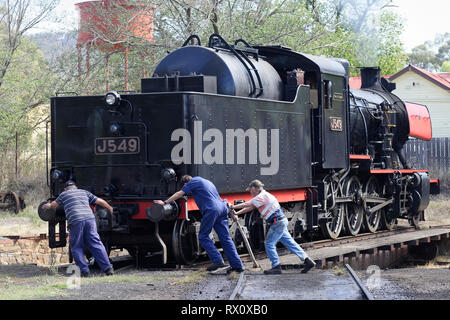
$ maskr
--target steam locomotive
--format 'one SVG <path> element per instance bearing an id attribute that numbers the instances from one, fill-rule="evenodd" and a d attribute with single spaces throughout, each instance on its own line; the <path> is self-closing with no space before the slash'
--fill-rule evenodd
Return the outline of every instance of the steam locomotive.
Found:
<path id="1" fill-rule="evenodd" d="M 295 52 L 284 46 L 251 46 L 242 38 L 230 44 L 219 35 L 213 33 L 204 47 L 197 35 L 190 36 L 182 47 L 168 54 L 157 66 L 152 77 L 141 79 L 141 93 L 111 91 L 105 95 L 85 96 L 58 96 L 51 98 L 51 166 L 48 177 L 52 201 L 63 191 L 64 182 L 69 179 L 76 181 L 78 186 L 110 201 L 114 209 L 113 215 L 101 207 L 94 208 L 99 233 L 107 249 L 126 248 L 137 260 L 149 255 L 159 255 L 164 263 L 191 264 L 205 253 L 197 239 L 201 215 L 193 199 L 188 197 L 164 206 L 153 204 L 153 199 L 166 199 L 177 190 L 180 177 L 185 174 L 207 178 L 215 184 L 222 197 L 229 202 L 250 200 L 250 195 L 244 190 L 250 180 L 259 179 L 276 196 L 289 220 L 289 230 L 295 238 L 307 238 L 320 233 L 329 238 L 394 228 L 398 219 L 406 219 L 415 227 L 422 220 L 432 194 L 439 193 L 439 180 L 429 178 L 428 171 L 410 168 L 406 161 L 402 149 L 409 137 L 431 140 L 431 120 L 426 106 L 404 102 L 392 93 L 396 85 L 380 77 L 380 68 L 361 68 L 362 86 L 360 90 L 349 89 L 349 64 L 346 60 L 320 57 Z M 49 247 L 66 246 L 65 220 L 63 208 L 48 213 L 39 207 L 39 216 L 49 223 Z M 256 211 L 241 217 L 239 222 L 248 233 L 251 245 L 256 249 L 263 248 L 266 226 Z M 230 220 L 230 234 L 238 247 L 244 246 L 241 236 Z M 219 246 L 215 232 L 210 235 Z"/>

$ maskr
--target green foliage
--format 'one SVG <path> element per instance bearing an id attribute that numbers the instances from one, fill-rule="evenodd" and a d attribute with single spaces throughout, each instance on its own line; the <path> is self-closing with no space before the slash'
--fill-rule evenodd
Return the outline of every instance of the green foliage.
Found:
<path id="1" fill-rule="evenodd" d="M 441 66 L 440 71 L 443 72 L 450 72 L 450 61 L 444 61 Z"/>
<path id="2" fill-rule="evenodd" d="M 3 83 L 0 89 L 0 151 L 0 161 L 3 165 L 0 175 L 0 184 L 8 184 L 14 177 L 15 165 L 16 133 L 18 141 L 19 158 L 25 161 L 24 165 L 42 152 L 42 142 L 35 145 L 35 140 L 42 140 L 42 135 L 33 137 L 33 133 L 41 126 L 48 117 L 48 98 L 55 82 L 54 77 L 49 70 L 40 50 L 28 39 L 23 38 L 12 59 L 9 68 L 3 79 Z"/>
<path id="3" fill-rule="evenodd" d="M 379 36 L 377 55 L 378 64 L 385 75 L 392 75 L 401 70 L 404 66 L 407 60 L 407 56 L 404 52 L 402 44 L 400 41 L 400 36 L 403 30 L 403 25 L 401 20 L 398 15 L 388 11 L 385 11 L 381 13 L 378 26 Z"/>
<path id="4" fill-rule="evenodd" d="M 409 55 L 409 63 L 432 72 L 442 71 L 442 67 L 446 61 L 450 61 L 450 33 L 443 34 L 436 34 L 434 41 L 428 41 L 412 49 L 411 53 Z"/>
<path id="5" fill-rule="evenodd" d="M 190 34 L 199 34 L 204 46 L 211 33 L 218 33 L 231 43 L 236 39 L 241 38 L 254 45 L 265 44 L 284 45 L 300 52 L 347 59 L 352 66 L 351 75 L 358 75 L 356 67 L 381 65 L 383 74 L 393 74 L 404 66 L 406 59 L 399 37 L 403 29 L 402 21 L 386 7 L 392 0 L 355 1 L 351 0 L 263 0 L 257 1 L 237 0 L 139 0 L 146 10 L 155 5 L 153 18 L 154 40 L 150 41 L 131 32 L 128 28 L 132 15 L 118 5 L 114 18 L 106 11 L 99 11 L 99 18 L 111 23 L 104 33 L 88 29 L 95 28 L 95 23 L 83 30 L 97 34 L 96 45 L 80 47 L 80 52 L 75 46 L 78 30 L 66 34 L 52 33 L 33 40 L 45 48 L 44 54 L 23 34 L 18 35 L 17 47 L 11 50 L 8 34 L 0 22 L 0 159 L 4 165 L 0 171 L 0 185 L 10 184 L 14 177 L 15 139 L 17 131 L 19 139 L 19 152 L 20 174 L 24 176 L 40 174 L 44 178 L 45 158 L 45 122 L 49 115 L 49 97 L 59 91 L 73 91 L 83 94 L 103 94 L 108 90 L 124 90 L 125 77 L 124 62 L 126 49 L 128 53 L 128 81 L 130 90 L 139 90 L 141 78 L 151 76 L 156 65 L 167 53 L 179 47 Z M 65 38 L 66 45 L 60 45 L 55 39 L 52 46 L 45 45 L 47 39 Z M 12 56 L 7 72 L 1 77 L 1 66 Z M 446 58 L 444 48 L 440 54 Z M 41 0 L 50 3 L 56 0 Z"/>
<path id="6" fill-rule="evenodd" d="M 415 66 L 428 70 L 435 70 L 439 63 L 434 52 L 428 48 L 427 44 L 422 44 L 412 49 L 411 53 L 409 55 L 409 63 Z"/>

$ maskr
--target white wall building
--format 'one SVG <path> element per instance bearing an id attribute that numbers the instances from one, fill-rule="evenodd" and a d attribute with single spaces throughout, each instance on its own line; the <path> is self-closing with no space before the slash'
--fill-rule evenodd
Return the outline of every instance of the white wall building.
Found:
<path id="1" fill-rule="evenodd" d="M 410 65 L 391 76 L 389 80 L 396 83 L 396 89 L 392 92 L 405 101 L 426 105 L 430 113 L 432 125 L 432 134 L 433 138 L 446 137 L 450 137 L 450 73 L 440 73 L 434 74 L 423 69 Z"/>

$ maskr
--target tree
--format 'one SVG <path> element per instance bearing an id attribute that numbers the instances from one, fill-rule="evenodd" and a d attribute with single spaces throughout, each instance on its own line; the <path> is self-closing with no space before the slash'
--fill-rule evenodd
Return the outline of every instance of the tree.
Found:
<path id="1" fill-rule="evenodd" d="M 0 162 L 2 166 L 0 173 L 0 184 L 6 184 L 12 181 L 14 164 L 11 154 L 15 148 L 16 137 L 25 146 L 29 141 L 34 129 L 42 123 L 48 116 L 48 112 L 41 112 L 40 107 L 47 103 L 53 83 L 54 78 L 43 57 L 41 52 L 24 34 L 46 19 L 56 5 L 58 1 L 50 0 L 45 1 L 23 0 L 10 1 L 4 0 L 0 2 L 0 131 Z"/>
<path id="2" fill-rule="evenodd" d="M 417 66 L 432 72 L 437 72 L 445 61 L 450 61 L 450 33 L 443 34 L 436 34 L 434 41 L 428 41 L 412 49 L 411 53 L 409 55 L 409 63 Z"/>
<path id="3" fill-rule="evenodd" d="M 442 35 L 440 34 L 436 35 L 435 43 L 438 47 L 436 57 L 438 61 L 442 64 L 446 61 L 450 61 L 450 33 L 446 33 Z"/>
<path id="4" fill-rule="evenodd" d="M 444 61 L 442 65 L 441 64 L 440 72 L 450 72 L 450 61 Z"/>
<path id="5" fill-rule="evenodd" d="M 383 11 L 380 16 L 378 27 L 378 37 L 377 56 L 378 64 L 384 75 L 392 75 L 402 69 L 406 63 L 407 58 L 400 40 L 400 36 L 403 30 L 403 25 L 401 20 L 398 15 L 388 11 Z"/>

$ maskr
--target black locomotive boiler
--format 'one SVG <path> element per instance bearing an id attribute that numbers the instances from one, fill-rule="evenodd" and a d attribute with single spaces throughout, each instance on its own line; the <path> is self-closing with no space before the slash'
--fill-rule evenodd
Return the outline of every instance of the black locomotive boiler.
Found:
<path id="1" fill-rule="evenodd" d="M 142 93 L 110 92 L 105 95 L 85 96 L 56 96 L 51 99 L 51 168 L 49 172 L 50 201 L 62 192 L 65 180 L 74 179 L 78 186 L 111 201 L 114 208 L 113 215 L 101 208 L 95 208 L 98 230 L 107 249 L 124 248 L 139 259 L 148 254 L 160 254 L 164 263 L 190 264 L 204 253 L 197 239 L 201 216 L 192 198 L 186 198 L 166 206 L 152 205 L 154 199 L 166 199 L 177 190 L 180 177 L 185 174 L 204 176 L 216 185 L 222 197 L 230 202 L 251 199 L 245 188 L 252 179 L 260 179 L 278 199 L 289 220 L 289 230 L 295 238 L 308 237 L 319 230 L 328 238 L 393 228 L 397 220 L 404 217 L 414 226 L 422 219 L 432 193 L 439 193 L 439 181 L 430 179 L 428 171 L 409 168 L 401 149 L 410 136 L 427 140 L 431 139 L 431 124 L 427 107 L 403 102 L 391 92 L 396 85 L 380 78 L 380 70 L 376 68 L 361 69 L 362 86 L 360 90 L 348 89 L 349 65 L 347 61 L 301 54 L 281 46 L 251 46 L 241 38 L 231 45 L 218 35 L 211 35 L 207 46 L 202 46 L 197 36 L 190 37 L 182 47 L 170 53 L 160 62 L 151 78 L 142 79 Z M 39 208 L 40 217 L 49 222 L 49 247 L 66 246 L 64 210 L 47 213 Z M 256 248 L 262 248 L 266 227 L 256 211 L 239 220 L 248 232 L 251 244 Z M 229 231 L 237 245 L 242 246 L 242 238 L 234 225 Z M 197 39 L 197 45 L 187 45 L 192 39 Z M 59 239 L 55 234 L 59 224 Z M 215 232 L 210 235 L 218 242 Z"/>

